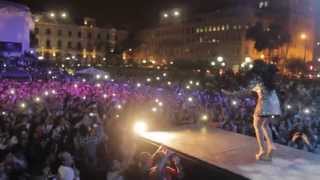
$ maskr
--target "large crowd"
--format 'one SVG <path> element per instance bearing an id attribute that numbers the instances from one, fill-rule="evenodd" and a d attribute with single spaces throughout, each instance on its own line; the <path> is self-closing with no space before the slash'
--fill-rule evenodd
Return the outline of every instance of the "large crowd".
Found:
<path id="1" fill-rule="evenodd" d="M 1 113 L 0 122 L 0 180 L 13 179 L 59 179 L 63 180 L 86 179 L 105 179 L 109 180 L 136 179 L 183 179 L 183 171 L 179 157 L 161 146 L 154 154 L 136 151 L 134 132 L 131 129 L 134 122 L 141 119 L 147 120 L 151 127 L 156 129 L 188 124 L 211 127 L 216 127 L 254 137 L 254 131 L 252 125 L 252 115 L 255 105 L 255 95 L 239 96 L 228 96 L 222 93 L 219 88 L 211 88 L 210 84 L 194 80 L 176 83 L 168 80 L 161 80 L 153 79 L 107 79 L 91 81 L 86 79 L 38 80 L 27 81 L 11 80 L 0 80 L 0 109 Z M 317 93 L 320 89 L 318 82 L 313 81 L 281 79 L 277 91 L 281 100 L 283 112 L 282 117 L 275 117 L 272 126 L 273 138 L 278 143 L 317 153 L 319 149 L 320 121 L 317 110 L 320 103 Z M 241 84 L 235 83 L 234 76 L 229 76 L 213 80 L 215 84 L 229 84 L 223 88 L 236 91 L 241 88 Z M 151 80 L 158 82 L 150 84 Z"/>

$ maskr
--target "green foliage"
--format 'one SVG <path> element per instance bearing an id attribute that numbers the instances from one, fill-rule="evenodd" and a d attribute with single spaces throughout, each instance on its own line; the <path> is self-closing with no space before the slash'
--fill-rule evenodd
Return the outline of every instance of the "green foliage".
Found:
<path id="1" fill-rule="evenodd" d="M 173 67 L 177 68 L 178 69 L 183 69 L 188 70 L 199 69 L 208 68 L 210 63 L 209 60 L 186 60 L 180 59 L 182 60 L 176 60 L 174 63 Z"/>
<path id="2" fill-rule="evenodd" d="M 261 22 L 257 22 L 255 25 L 248 29 L 246 36 L 247 39 L 255 41 L 255 49 L 260 52 L 267 49 L 267 50 L 271 50 L 276 49 L 290 42 L 291 38 L 289 33 L 287 31 L 286 32 L 284 27 L 278 24 L 272 24 L 267 28 L 265 28 Z"/>

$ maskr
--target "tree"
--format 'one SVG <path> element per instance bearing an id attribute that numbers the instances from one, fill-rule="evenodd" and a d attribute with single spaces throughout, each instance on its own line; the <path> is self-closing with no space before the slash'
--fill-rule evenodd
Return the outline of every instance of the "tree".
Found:
<path id="1" fill-rule="evenodd" d="M 281 47 L 286 44 L 287 44 L 291 41 L 291 37 L 288 33 L 283 26 L 273 23 L 267 28 L 266 29 L 262 23 L 263 22 L 257 22 L 255 25 L 248 29 L 246 36 L 246 38 L 255 42 L 255 49 L 260 52 L 264 50 L 268 50 L 269 51 L 269 55 L 272 59 L 272 51 Z"/>
<path id="2" fill-rule="evenodd" d="M 291 59 L 285 64 L 285 68 L 292 74 L 298 74 L 299 72 L 303 72 L 302 73 L 307 71 L 307 66 L 305 62 L 303 60 L 299 59 Z"/>

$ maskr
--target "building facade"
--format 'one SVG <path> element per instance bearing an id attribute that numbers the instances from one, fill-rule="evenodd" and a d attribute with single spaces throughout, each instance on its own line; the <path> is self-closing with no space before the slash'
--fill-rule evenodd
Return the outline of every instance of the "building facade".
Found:
<path id="1" fill-rule="evenodd" d="M 122 39 L 126 37 L 122 35 L 124 31 L 120 31 L 114 28 L 108 28 L 98 27 L 95 20 L 91 18 L 83 18 L 83 24 L 76 24 L 69 19 L 65 13 L 60 14 L 52 13 L 45 13 L 40 15 L 34 15 L 35 27 L 34 31 L 36 40 L 35 46 L 37 53 L 47 59 L 59 60 L 72 59 L 76 59 L 88 62 L 96 63 L 105 60 L 106 54 L 115 52 L 113 51 L 119 41 L 117 35 L 120 32 Z"/>
<path id="2" fill-rule="evenodd" d="M 193 15 L 176 23 L 165 23 L 165 19 L 180 17 L 169 16 L 169 14 L 162 14 L 161 22 L 158 26 L 143 30 L 140 34 L 139 39 L 142 43 L 141 47 L 135 52 L 134 58 L 139 61 L 144 60 L 155 61 L 159 63 L 166 63 L 177 60 L 206 60 L 215 59 L 221 56 L 226 60 L 227 65 L 232 66 L 238 66 L 248 57 L 253 59 L 260 58 L 268 59 L 268 51 L 260 52 L 256 51 L 254 47 L 254 43 L 246 38 L 247 30 L 259 21 L 263 21 L 267 29 L 271 22 L 277 22 L 278 16 L 283 16 L 276 11 L 286 9 L 286 15 L 288 19 L 286 26 L 292 40 L 285 46 L 274 51 L 273 56 L 280 55 L 287 58 L 297 58 L 309 60 L 313 60 L 314 36 L 315 31 L 312 0 L 305 0 L 306 2 L 301 4 L 301 1 L 293 0 L 286 0 L 282 1 L 272 0 L 257 0 L 244 5 L 225 9 L 209 13 Z M 274 11 L 277 13 L 266 13 Z M 303 5 L 303 9 L 299 8 Z"/>

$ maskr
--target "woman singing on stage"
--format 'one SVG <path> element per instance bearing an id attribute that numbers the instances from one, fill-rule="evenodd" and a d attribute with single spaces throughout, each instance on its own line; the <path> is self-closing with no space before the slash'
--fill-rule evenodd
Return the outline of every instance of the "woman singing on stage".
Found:
<path id="1" fill-rule="evenodd" d="M 247 74 L 248 79 L 250 80 L 249 90 L 255 92 L 258 96 L 255 110 L 253 116 L 253 124 L 259 149 L 258 153 L 256 155 L 256 160 L 272 160 L 272 153 L 275 148 L 273 144 L 272 135 L 269 125 L 273 117 L 281 115 L 281 111 L 279 99 L 276 92 L 275 88 L 275 79 L 277 71 L 276 66 L 267 64 L 261 61 L 255 61 L 254 66 Z M 224 93 L 229 94 L 241 94 L 246 91 L 248 93 L 248 89 L 238 92 L 234 93 L 230 93 L 223 90 Z M 264 137 L 266 141 L 266 144 L 264 144 Z"/>

